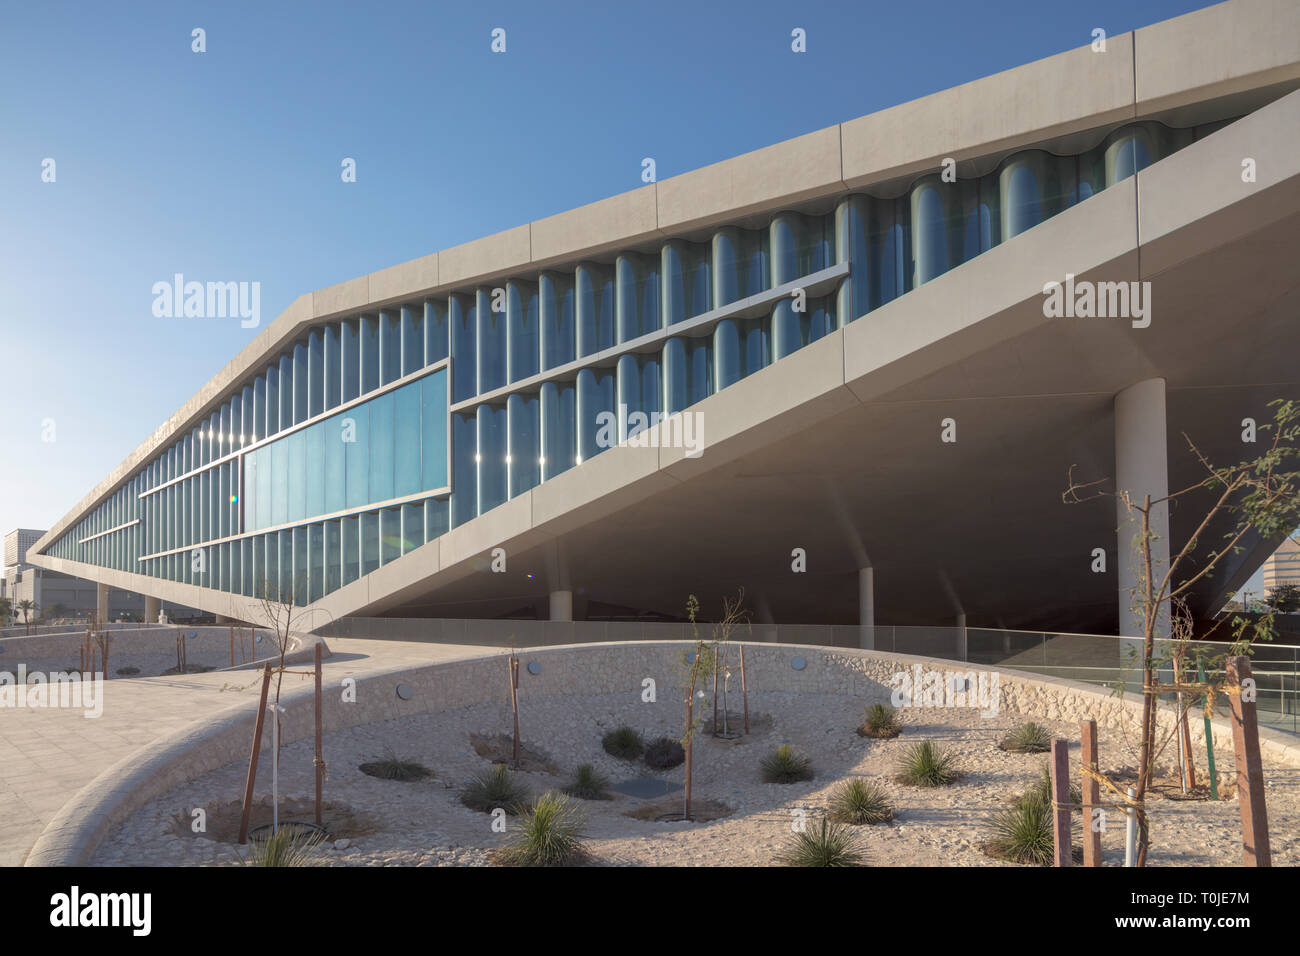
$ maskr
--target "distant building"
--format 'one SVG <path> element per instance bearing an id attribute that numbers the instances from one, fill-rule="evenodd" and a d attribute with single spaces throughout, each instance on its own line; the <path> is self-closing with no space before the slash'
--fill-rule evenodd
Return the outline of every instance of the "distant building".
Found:
<path id="1" fill-rule="evenodd" d="M 47 531 L 21 528 L 8 532 L 4 538 L 4 572 L 0 584 L 0 595 L 9 599 L 17 623 L 24 621 L 16 606 L 22 601 L 31 600 L 37 609 L 32 616 L 33 623 L 41 616 L 64 618 L 89 619 L 95 612 L 97 600 L 97 583 L 67 574 L 42 568 L 26 562 L 28 551 Z M 109 587 L 108 596 L 108 618 L 113 621 L 123 617 L 142 619 L 145 605 L 144 597 L 137 593 Z M 189 616 L 194 613 L 190 608 L 167 607 L 169 618 Z"/>
<path id="2" fill-rule="evenodd" d="M 1263 578 L 1265 589 L 1271 591 L 1276 588 L 1288 585 L 1300 586 L 1300 537 L 1293 537 L 1286 540 L 1263 564 Z"/>

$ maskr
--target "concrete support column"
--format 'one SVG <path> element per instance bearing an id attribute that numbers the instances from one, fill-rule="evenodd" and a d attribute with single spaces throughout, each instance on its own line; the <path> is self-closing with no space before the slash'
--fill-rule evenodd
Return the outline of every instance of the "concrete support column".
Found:
<path id="1" fill-rule="evenodd" d="M 573 596 L 571 590 L 557 590 L 550 592 L 549 601 L 550 606 L 549 617 L 550 621 L 573 621 Z"/>
<path id="2" fill-rule="evenodd" d="M 859 624 L 860 628 L 859 647 L 863 649 L 875 649 L 874 627 L 875 623 L 874 604 L 874 572 L 872 567 L 860 568 L 858 573 L 859 595 Z"/>
<path id="3" fill-rule="evenodd" d="M 957 651 L 958 655 L 957 659 L 963 661 L 969 661 L 967 622 L 966 614 L 963 612 L 958 614 L 956 623 L 957 631 L 957 640 L 958 644 Z"/>
<path id="4" fill-rule="evenodd" d="M 107 623 L 108 619 L 108 601 L 109 587 L 105 584 L 100 583 L 96 585 L 97 591 L 96 611 L 97 617 L 96 621 L 97 625 L 102 625 Z"/>
<path id="5" fill-rule="evenodd" d="M 1114 400 L 1116 477 L 1115 486 L 1118 495 L 1126 491 L 1133 505 L 1143 506 L 1148 495 L 1153 501 L 1168 496 L 1166 416 L 1166 384 L 1164 379 L 1156 378 L 1136 383 L 1116 395 Z M 1121 497 L 1116 502 L 1118 537 L 1117 546 L 1119 635 L 1134 637 L 1142 635 L 1144 614 L 1141 591 L 1135 596 L 1134 589 L 1145 588 L 1140 536 L 1141 513 L 1129 511 Z M 1167 504 L 1152 508 L 1150 523 L 1153 586 L 1157 585 L 1169 568 L 1169 529 Z M 1168 604 L 1162 604 L 1157 623 L 1157 636 L 1169 636 Z"/>
<path id="6" fill-rule="evenodd" d="M 145 624 L 155 624 L 158 620 L 160 606 L 160 602 L 158 598 L 145 595 L 145 606 L 143 619 Z"/>

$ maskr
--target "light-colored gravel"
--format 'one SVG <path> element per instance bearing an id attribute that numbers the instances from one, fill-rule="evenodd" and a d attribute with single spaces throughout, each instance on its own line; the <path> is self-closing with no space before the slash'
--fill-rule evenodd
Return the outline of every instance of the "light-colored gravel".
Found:
<path id="1" fill-rule="evenodd" d="M 1027 718 L 1006 712 L 987 719 L 974 709 L 903 709 L 904 734 L 890 741 L 867 740 L 854 733 L 865 701 L 845 695 L 802 693 L 751 693 L 751 712 L 771 717 L 767 726 L 742 741 L 722 741 L 703 734 L 696 737 L 694 787 L 696 798 L 722 801 L 734 810 L 731 816 L 708 823 L 645 822 L 625 815 L 646 802 L 623 796 L 580 804 L 587 817 L 587 847 L 598 865 L 768 865 L 788 838 L 801 809 L 813 826 L 836 783 L 860 775 L 885 786 L 897 808 L 894 822 L 859 829 L 874 865 L 1002 866 L 978 848 L 988 837 L 988 819 L 1039 772 L 1047 756 L 1008 754 L 995 745 L 1009 729 Z M 482 865 L 505 837 L 493 831 L 491 816 L 463 808 L 458 799 L 464 782 L 492 765 L 470 747 L 470 734 L 509 732 L 509 704 L 501 701 L 328 732 L 325 739 L 326 798 L 372 823 L 322 849 L 319 861 L 329 865 Z M 531 698 L 520 706 L 524 742 L 553 760 L 561 774 L 523 773 L 521 778 L 533 793 L 564 786 L 578 763 L 591 763 L 614 782 L 655 774 L 646 767 L 611 758 L 600 748 L 603 732 L 626 723 L 646 737 L 681 735 L 682 712 L 677 694 L 661 694 L 659 703 L 642 703 L 637 693 Z M 221 815 L 241 796 L 247 764 L 240 762 L 206 774 L 145 805 L 104 841 L 93 860 L 96 865 L 208 865 L 238 862 L 236 848 L 191 834 L 189 821 L 196 806 Z M 1151 802 L 1154 865 L 1213 866 L 1237 864 L 1242 859 L 1237 801 L 1178 801 L 1156 797 Z M 1269 765 L 1266 758 L 1266 785 L 1274 865 L 1300 864 L 1300 770 Z M 954 752 L 962 778 L 952 786 L 931 790 L 906 787 L 894 781 L 896 759 L 908 745 L 929 737 Z M 760 782 L 760 760 L 780 743 L 790 743 L 811 757 L 817 777 L 805 784 L 777 785 Z M 301 799 L 312 795 L 311 740 L 283 747 L 280 794 Z M 435 777 L 412 783 L 381 780 L 364 775 L 357 766 L 388 751 L 431 767 Z M 1115 810 L 1102 837 L 1107 865 L 1122 861 L 1124 824 Z M 1103 769 L 1133 764 L 1133 757 L 1102 733 Z M 1074 721 L 1038 720 L 1068 740 L 1079 733 Z M 259 773 L 258 797 L 269 796 L 271 766 L 264 758 Z M 1219 772 L 1232 771 L 1231 754 L 1223 752 Z M 681 767 L 657 776 L 680 783 Z M 1070 753 L 1077 778 L 1077 746 Z"/>

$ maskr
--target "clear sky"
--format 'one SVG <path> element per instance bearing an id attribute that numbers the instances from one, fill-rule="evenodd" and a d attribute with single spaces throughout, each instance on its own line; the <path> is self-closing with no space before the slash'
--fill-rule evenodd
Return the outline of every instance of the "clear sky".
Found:
<path id="1" fill-rule="evenodd" d="M 0 529 L 51 526 L 299 294 L 640 186 L 641 159 L 653 156 L 660 179 L 1091 42 L 1094 27 L 1117 34 L 1207 5 L 1196 0 L 855 2 L 601 3 L 283 2 L 0 2 Z M 178 273 L 197 281 L 257 281 L 261 287 L 261 326 L 243 329 L 238 319 L 155 318 L 152 287 Z M 791 53 L 791 30 L 806 30 L 807 53 Z M 357 182 L 341 182 L 342 159 L 356 159 Z M 506 53 L 490 50 L 492 29 L 505 29 Z M 206 53 L 192 52 L 192 29 L 206 31 Z M 54 159 L 55 182 L 41 181 L 45 159 Z"/>

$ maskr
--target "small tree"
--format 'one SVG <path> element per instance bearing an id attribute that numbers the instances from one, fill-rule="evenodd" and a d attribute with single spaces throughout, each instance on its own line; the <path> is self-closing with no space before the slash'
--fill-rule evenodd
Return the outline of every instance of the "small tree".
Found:
<path id="1" fill-rule="evenodd" d="M 30 599 L 23 599 L 18 601 L 16 607 L 22 614 L 26 633 L 30 634 L 31 617 L 38 609 L 37 603 Z"/>
<path id="2" fill-rule="evenodd" d="M 13 609 L 12 604 L 9 598 L 0 597 L 0 626 L 7 625 L 11 620 L 13 613 Z"/>
<path id="3" fill-rule="evenodd" d="M 719 733 L 718 715 L 719 705 L 719 679 L 721 676 L 723 693 L 722 698 L 723 726 L 726 727 L 727 715 L 726 687 L 728 676 L 728 659 L 731 637 L 742 627 L 748 630 L 750 625 L 750 613 L 743 607 L 745 589 L 741 587 L 735 598 L 723 596 L 723 617 L 714 625 L 713 638 L 714 653 L 712 662 L 713 666 L 713 733 L 716 737 Z"/>
<path id="4" fill-rule="evenodd" d="M 1265 604 L 1276 612 L 1283 613 L 1292 613 L 1300 611 L 1300 586 L 1288 584 L 1273 588 L 1265 599 Z"/>
<path id="5" fill-rule="evenodd" d="M 1140 663 L 1143 674 L 1143 693 L 1136 793 L 1140 843 L 1137 865 L 1144 867 L 1149 849 L 1149 825 L 1143 801 L 1150 784 L 1152 767 L 1161 748 L 1157 747 L 1158 670 L 1184 658 L 1191 635 L 1190 622 L 1157 649 L 1157 638 L 1165 611 L 1177 621 L 1193 586 L 1214 573 L 1227 555 L 1239 553 L 1250 535 L 1272 540 L 1292 531 L 1300 521 L 1300 404 L 1277 399 L 1269 404 L 1276 409 L 1273 423 L 1260 426 L 1258 433 L 1272 432 L 1272 441 L 1258 458 L 1219 468 L 1210 463 L 1186 434 L 1182 437 L 1206 474 L 1199 481 L 1158 499 L 1146 494 L 1139 502 L 1127 488 L 1109 492 L 1091 490 L 1105 480 L 1077 484 L 1072 467 L 1063 500 L 1069 505 L 1100 497 L 1116 497 L 1138 527 L 1132 543 L 1138 566 L 1131 607 L 1142 624 Z M 1157 568 L 1153 547 L 1158 538 L 1151 519 L 1176 501 L 1186 508 L 1204 508 L 1193 531 L 1166 568 Z M 1231 620 L 1232 642 L 1222 657 L 1251 654 L 1255 642 L 1271 640 L 1274 632 L 1271 613 L 1255 619 L 1235 615 Z M 1196 567 L 1193 557 L 1212 523 L 1223 516 L 1233 523 L 1223 546 L 1210 549 Z M 1201 495 L 1210 495 L 1208 502 L 1198 501 Z"/>
<path id="6" fill-rule="evenodd" d="M 698 626 L 700 604 L 694 593 L 688 596 L 687 615 L 692 631 L 694 647 L 692 652 L 684 652 L 679 665 L 684 672 L 684 733 L 681 742 L 685 752 L 684 819 L 689 819 L 692 794 L 693 756 L 693 739 L 702 720 L 694 716 L 694 702 L 697 695 L 703 698 L 703 691 L 697 691 L 701 678 L 712 671 L 716 673 L 718 665 L 718 652 L 724 641 L 739 627 L 748 622 L 748 612 L 743 610 L 743 588 L 735 599 L 723 598 L 724 616 L 713 626 L 713 640 L 707 641 L 700 637 Z M 716 685 L 715 681 L 715 722 L 716 718 Z"/>
<path id="7" fill-rule="evenodd" d="M 280 710 L 279 706 L 283 676 L 287 672 L 286 657 L 293 644 L 292 630 L 294 623 L 302 616 L 303 608 L 298 606 L 297 599 L 305 593 L 306 576 L 302 573 L 287 587 L 269 579 L 265 581 L 257 598 L 257 616 L 261 618 L 260 623 L 271 635 L 277 659 L 273 669 L 275 680 L 272 712 L 278 728 Z M 251 656 L 255 657 L 255 647 Z"/>
<path id="8" fill-rule="evenodd" d="M 684 734 L 681 742 L 685 752 L 684 789 L 684 819 L 689 819 L 692 793 L 693 739 L 698 726 L 693 710 L 697 684 L 701 675 L 708 672 L 712 668 L 713 648 L 700 638 L 696 622 L 700 603 L 693 593 L 688 597 L 687 612 L 694 640 L 694 652 L 684 652 L 680 663 L 686 672 L 684 706 Z"/>

